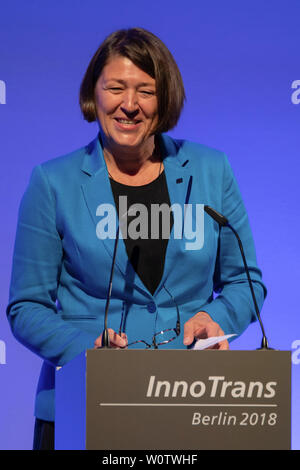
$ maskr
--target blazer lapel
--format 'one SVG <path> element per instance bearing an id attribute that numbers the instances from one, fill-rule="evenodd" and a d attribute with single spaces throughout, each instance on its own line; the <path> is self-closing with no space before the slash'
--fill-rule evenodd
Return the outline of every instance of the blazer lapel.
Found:
<path id="1" fill-rule="evenodd" d="M 96 228 L 101 219 L 99 212 L 97 213 L 101 204 L 105 211 L 106 208 L 109 212 L 114 217 L 110 219 L 103 213 L 102 215 L 110 225 L 110 232 L 106 238 L 97 236 L 113 260 L 116 235 L 118 224 L 118 216 L 105 163 L 101 146 L 98 137 L 86 148 L 86 152 L 81 170 L 91 176 L 86 184 L 82 184 L 82 189 L 85 201 L 90 214 L 94 222 Z M 132 279 L 138 283 L 140 288 L 145 288 L 134 272 L 133 268 L 129 262 L 125 245 L 123 240 L 120 236 L 118 243 L 115 263 L 125 278 Z"/>
<path id="2" fill-rule="evenodd" d="M 179 145 L 178 147 L 169 136 L 161 135 L 161 147 L 163 151 L 163 159 L 165 172 L 170 200 L 171 205 L 177 204 L 180 208 L 182 216 L 182 223 L 177 233 L 178 235 L 181 229 L 181 236 L 174 239 L 174 233 L 175 227 L 173 226 L 168 243 L 165 260 L 163 276 L 157 290 L 158 291 L 172 271 L 179 254 L 183 249 L 183 245 L 186 241 L 183 239 L 184 225 L 184 205 L 190 203 L 190 195 L 192 184 L 193 176 L 188 163 L 189 163 L 188 156 L 184 155 Z"/>

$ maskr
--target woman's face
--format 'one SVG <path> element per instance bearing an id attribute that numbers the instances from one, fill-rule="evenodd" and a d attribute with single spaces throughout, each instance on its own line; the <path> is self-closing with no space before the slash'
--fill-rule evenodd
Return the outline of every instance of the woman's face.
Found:
<path id="1" fill-rule="evenodd" d="M 123 56 L 114 56 L 108 61 L 96 83 L 95 90 L 95 102 L 97 115 L 102 131 L 102 136 L 110 148 L 115 151 L 124 150 L 140 149 L 152 142 L 154 138 L 151 134 L 157 124 L 158 114 L 158 106 L 156 92 L 155 80 L 139 68 L 130 60 Z"/>

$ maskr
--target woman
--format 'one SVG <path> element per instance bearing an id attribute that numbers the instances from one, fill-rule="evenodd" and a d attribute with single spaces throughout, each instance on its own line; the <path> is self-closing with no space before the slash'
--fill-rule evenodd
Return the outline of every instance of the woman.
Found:
<path id="1" fill-rule="evenodd" d="M 199 233 L 192 230 L 193 222 L 201 229 L 201 205 L 208 204 L 225 215 L 238 232 L 243 242 L 258 303 L 261 308 L 265 294 L 260 271 L 256 266 L 255 251 L 246 213 L 227 158 L 221 152 L 190 142 L 171 139 L 165 133 L 177 124 L 184 101 L 184 90 L 180 73 L 168 49 L 156 36 L 142 29 L 116 31 L 103 42 L 90 62 L 81 86 L 80 103 L 84 118 L 90 122 L 98 120 L 100 132 L 96 139 L 84 148 L 38 166 L 33 171 L 29 185 L 21 203 L 15 248 L 9 305 L 6 312 L 16 338 L 44 359 L 36 397 L 35 413 L 37 420 L 36 442 L 50 429 L 47 446 L 53 446 L 54 396 L 54 375 L 56 366 L 62 366 L 86 349 L 101 346 L 104 315 L 117 226 L 112 220 L 111 208 L 117 208 L 121 230 L 111 295 L 108 322 L 111 347 L 144 347 L 183 348 L 191 346 L 196 338 L 234 333 L 238 335 L 255 319 L 251 296 L 236 241 L 229 230 L 221 229 L 208 215 L 204 219 L 203 244 L 199 243 Z M 171 208 L 159 219 L 153 219 L 154 208 Z M 228 341 L 221 341 L 216 348 L 228 349 Z M 43 448 L 43 444 L 36 444 L 34 448 Z M 215 299 L 212 291 L 219 293 Z"/>

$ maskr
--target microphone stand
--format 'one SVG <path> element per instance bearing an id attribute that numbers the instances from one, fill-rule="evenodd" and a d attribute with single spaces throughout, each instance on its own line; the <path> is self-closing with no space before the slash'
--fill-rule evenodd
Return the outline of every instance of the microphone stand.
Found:
<path id="1" fill-rule="evenodd" d="M 117 249 L 119 238 L 119 225 L 118 225 L 114 247 L 113 258 L 111 269 L 110 277 L 109 286 L 106 302 L 104 321 L 104 329 L 102 335 L 102 340 L 100 349 L 101 348 L 106 349 L 111 347 L 110 344 L 109 335 L 107 326 L 108 312 L 112 289 L 112 283 L 114 271 Z"/>
<path id="2" fill-rule="evenodd" d="M 222 227 L 228 227 L 232 231 L 236 238 L 238 242 L 239 248 L 241 253 L 246 274 L 252 297 L 257 318 L 259 322 L 263 337 L 262 338 L 261 347 L 257 350 L 271 350 L 274 349 L 269 347 L 263 324 L 261 318 L 256 299 L 251 278 L 250 276 L 248 267 L 245 256 L 242 243 L 238 234 L 234 228 L 230 225 L 227 218 L 213 209 L 209 206 L 205 205 L 204 210 Z"/>

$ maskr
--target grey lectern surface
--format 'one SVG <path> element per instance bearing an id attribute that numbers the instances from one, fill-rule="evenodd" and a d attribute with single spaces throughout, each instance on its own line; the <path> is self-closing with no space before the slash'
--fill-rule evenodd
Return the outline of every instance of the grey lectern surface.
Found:
<path id="1" fill-rule="evenodd" d="M 210 350 L 204 351 L 182 350 L 87 350 L 87 351 L 56 372 L 56 404 L 55 449 L 158 450 L 242 449 L 290 449 L 291 435 L 291 356 L 289 351 L 224 351 Z"/>

